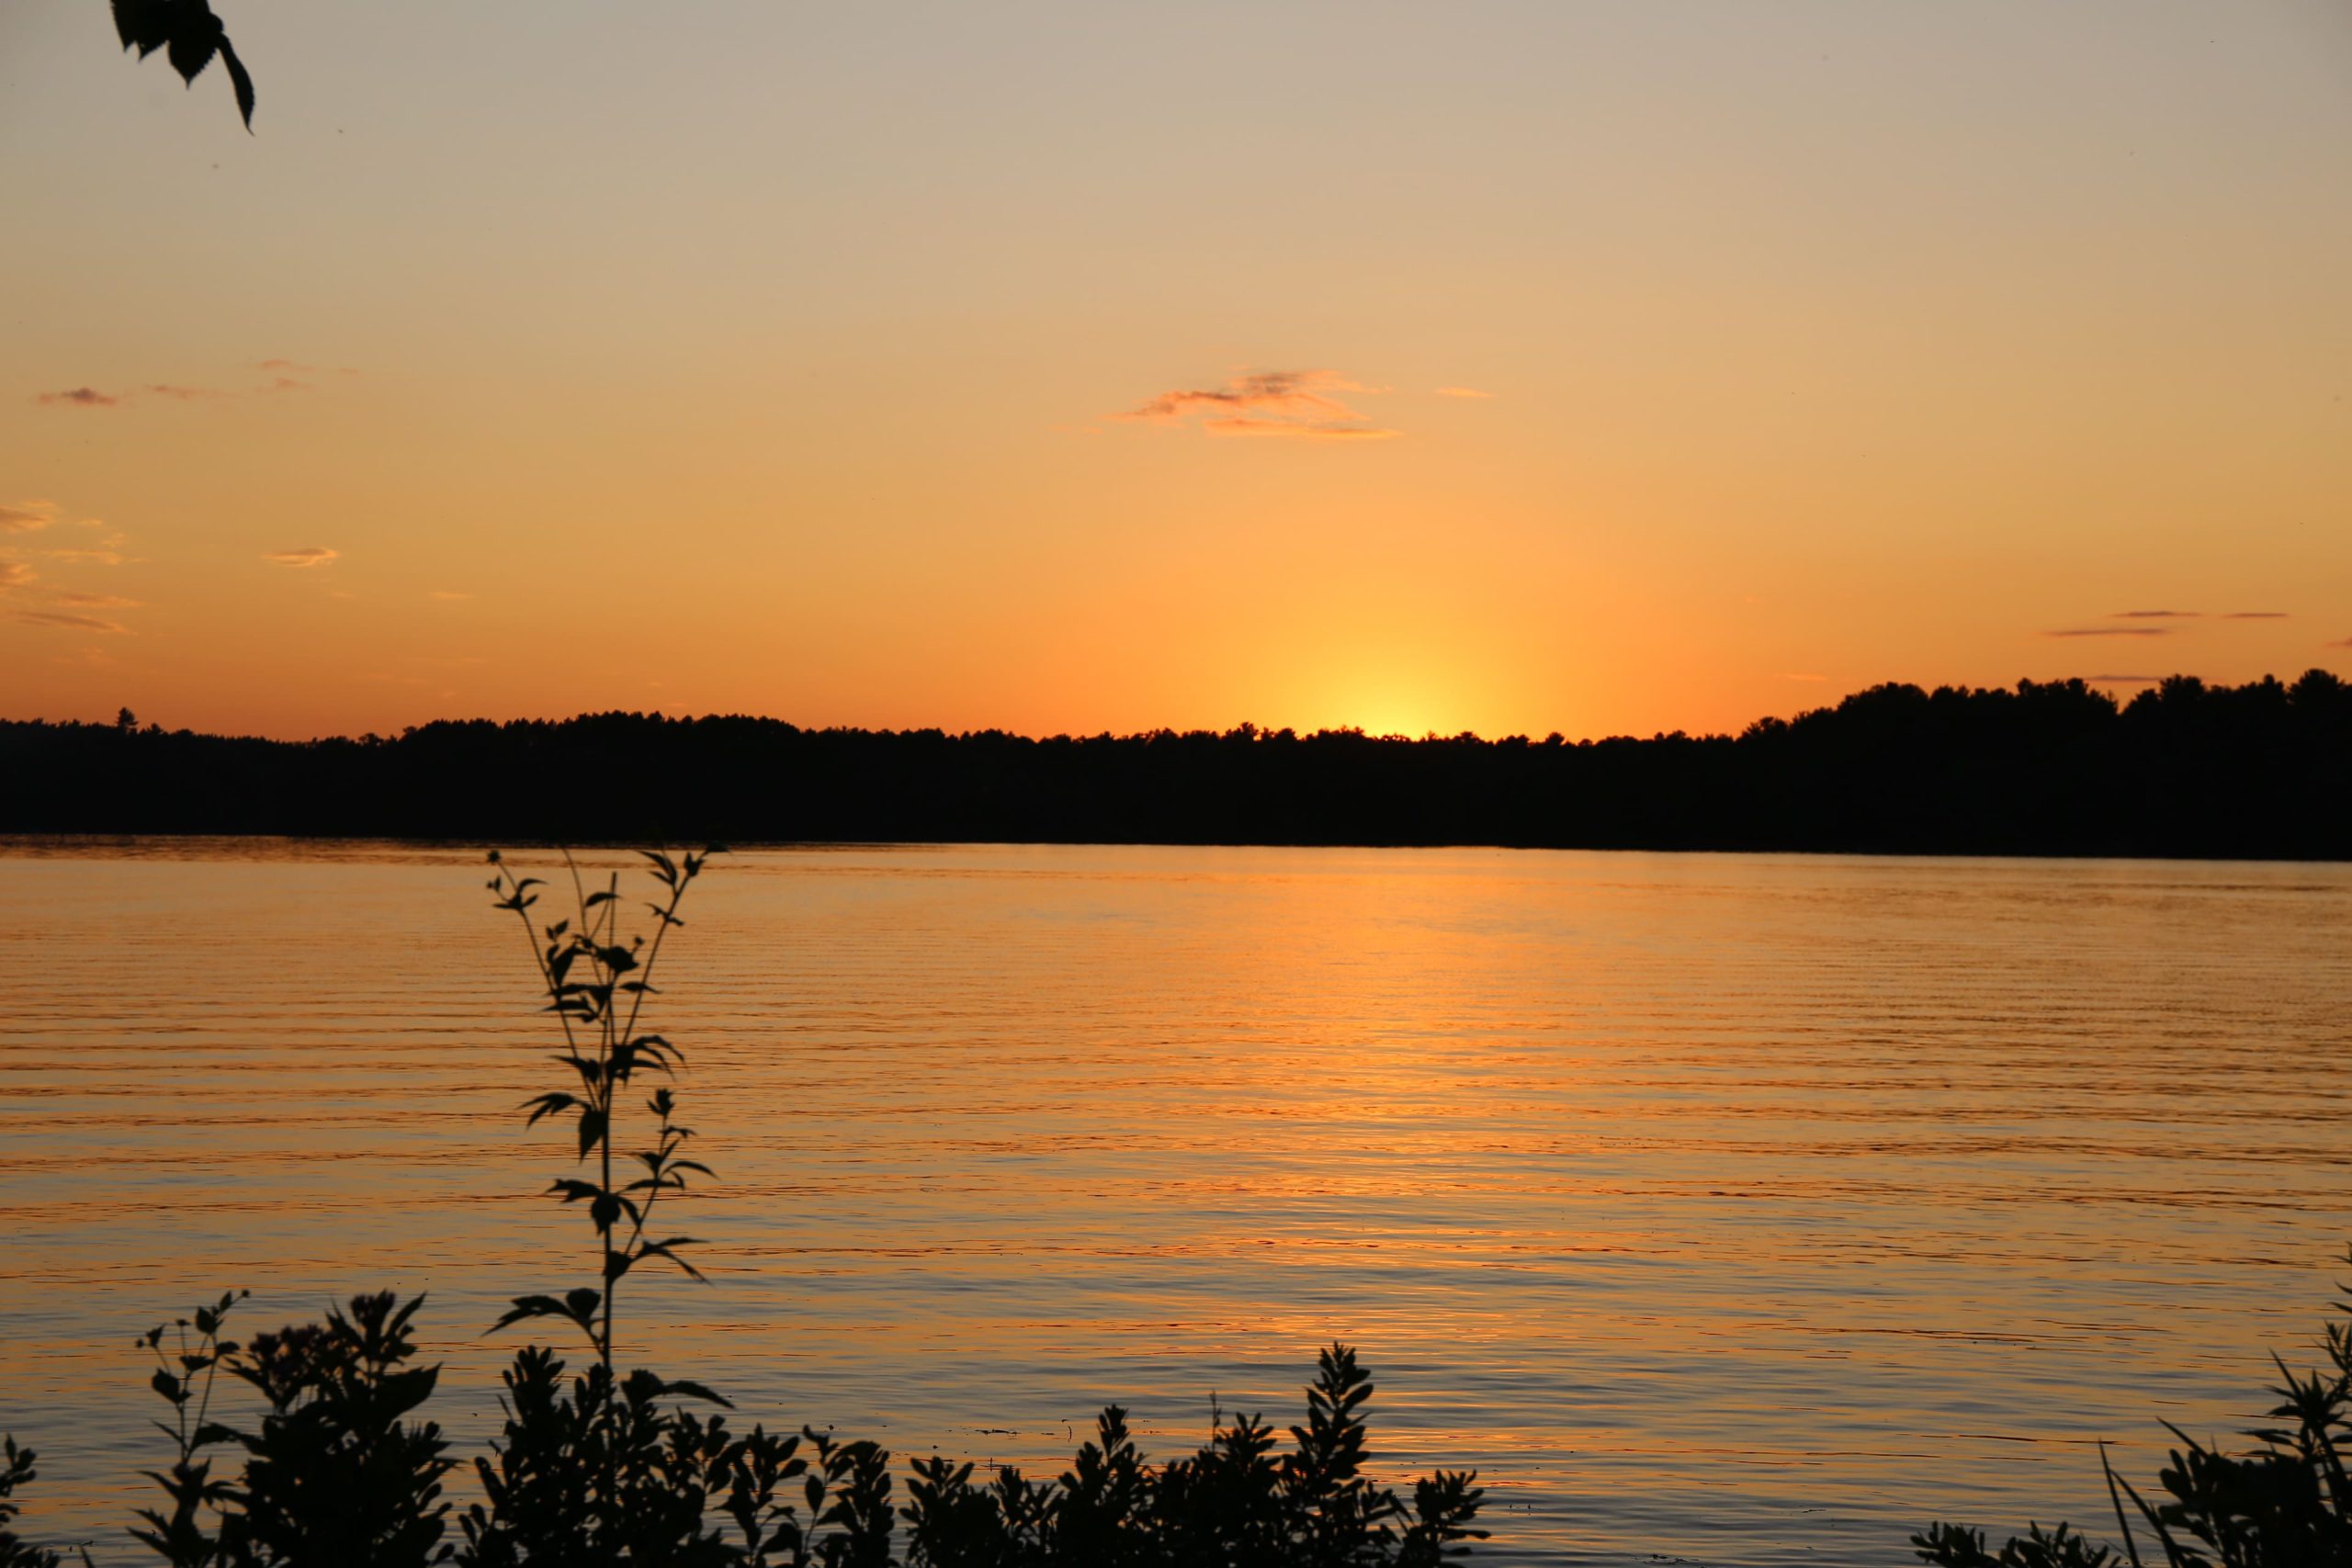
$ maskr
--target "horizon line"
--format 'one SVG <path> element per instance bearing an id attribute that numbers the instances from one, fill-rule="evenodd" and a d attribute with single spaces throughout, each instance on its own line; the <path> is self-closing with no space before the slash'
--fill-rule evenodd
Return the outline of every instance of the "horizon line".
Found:
<path id="1" fill-rule="evenodd" d="M 806 734 L 859 734 L 881 737 L 933 736 L 952 740 L 1000 738 L 1034 744 L 1128 741 L 1200 738 L 1301 740 L 1332 737 L 1414 744 L 1435 742 L 1581 746 L 1613 741 L 1734 739 L 1768 723 L 1792 723 L 1815 714 L 1832 712 L 1855 698 L 1886 691 L 1913 691 L 1929 698 L 1949 693 L 1967 695 L 2019 694 L 2030 689 L 2066 691 L 2077 687 L 2109 699 L 2119 710 L 2177 682 L 2188 682 L 2206 691 L 2233 691 L 2275 684 L 2288 688 L 2315 675 L 2341 682 L 2346 679 L 2316 664 L 2290 682 L 2270 671 L 2233 686 L 2184 672 L 2157 676 L 2064 676 L 2043 681 L 2027 677 L 2003 686 L 1948 682 L 1930 687 L 1910 681 L 1882 681 L 1850 690 L 1838 699 L 1803 708 L 1788 718 L 1760 714 L 1737 731 L 1656 730 L 1646 735 L 1625 732 L 1569 738 L 1557 729 L 1539 738 L 1523 731 L 1487 737 L 1476 731 L 1375 732 L 1358 725 L 1324 725 L 1309 731 L 1294 726 L 1264 727 L 1246 718 L 1224 730 L 1168 726 L 1128 731 L 1027 733 L 995 726 L 950 730 L 942 726 L 872 727 L 850 724 L 806 725 L 774 715 L 737 711 L 671 714 L 661 709 L 587 709 L 560 716 L 443 716 L 403 727 L 394 734 L 377 732 L 316 734 L 302 739 L 136 723 L 136 731 L 290 745 L 394 741 L 437 726 L 560 726 L 598 719 L 659 720 L 667 723 L 734 722 L 781 726 Z M 0 725 L 117 728 L 119 720 L 0 716 Z M 2109 687 L 2138 686 L 2131 699 L 2121 699 Z"/>

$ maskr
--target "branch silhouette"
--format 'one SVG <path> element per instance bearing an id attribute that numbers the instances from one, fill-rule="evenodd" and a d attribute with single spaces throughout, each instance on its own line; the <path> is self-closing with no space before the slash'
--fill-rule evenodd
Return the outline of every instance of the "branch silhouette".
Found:
<path id="1" fill-rule="evenodd" d="M 229 76 L 243 124 L 250 133 L 256 101 L 254 83 L 229 39 L 224 26 L 205 0 L 111 0 L 113 17 L 123 48 L 136 50 L 141 61 L 162 50 L 172 66 L 190 86 L 217 55 Z"/>

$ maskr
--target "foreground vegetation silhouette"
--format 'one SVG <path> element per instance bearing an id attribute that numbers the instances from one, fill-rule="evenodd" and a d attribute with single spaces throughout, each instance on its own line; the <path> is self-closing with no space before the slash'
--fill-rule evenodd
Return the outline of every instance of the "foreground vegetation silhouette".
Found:
<path id="1" fill-rule="evenodd" d="M 618 1370 L 621 1290 L 643 1264 L 666 1264 L 692 1276 L 691 1237 L 655 1232 L 652 1218 L 708 1168 L 683 1153 L 694 1134 L 677 1120 L 678 1047 L 639 1026 L 665 941 L 713 850 L 677 857 L 643 851 L 657 886 L 651 939 L 623 934 L 627 898 L 617 874 L 593 887 L 567 854 L 573 913 L 548 924 L 536 913 L 546 885 L 491 856 L 496 907 L 518 919 L 562 1042 L 562 1084 L 526 1101 L 527 1123 L 567 1122 L 575 1170 L 548 1189 L 559 1203 L 583 1206 L 594 1241 L 594 1283 L 518 1296 L 494 1326 L 558 1325 L 585 1343 L 586 1361 L 575 1371 L 552 1348 L 526 1344 L 503 1374 L 503 1430 L 470 1465 L 480 1496 L 459 1508 L 444 1488 L 458 1461 L 439 1427 L 419 1414 L 437 1385 L 439 1367 L 417 1365 L 412 1328 L 424 1300 L 364 1293 L 318 1323 L 234 1340 L 226 1332 L 241 1298 L 231 1293 L 141 1338 L 175 1452 L 131 1537 L 172 1568 L 416 1568 L 435 1562 L 568 1568 L 1430 1568 L 1469 1552 L 1483 1496 L 1474 1472 L 1437 1472 L 1404 1499 L 1365 1476 L 1369 1375 L 1346 1346 L 1326 1348 L 1288 1446 L 1255 1416 L 1215 1419 L 1210 1442 L 1187 1458 L 1148 1465 L 1114 1405 L 1059 1478 L 1035 1482 L 1009 1468 L 977 1482 L 973 1466 L 933 1456 L 913 1461 L 900 1505 L 888 1450 L 807 1427 L 790 1432 L 730 1427 L 728 1400 L 697 1382 Z M 34 1454 L 0 1447 L 0 1568 L 58 1568 L 61 1553 L 17 1539 L 16 1490 L 36 1479 Z M 240 1384 L 259 1397 L 255 1416 L 240 1426 L 216 1409 L 215 1394 Z M 650 1077 L 665 1079 L 635 1109 L 632 1094 Z"/>
<path id="2" fill-rule="evenodd" d="M 553 841 L 995 841 L 1506 845 L 1557 847 L 2352 859 L 2352 685 L 2316 671 L 2230 688 L 2176 676 L 2122 704 L 2082 682 L 2021 682 L 2013 691 L 1883 685 L 1789 721 L 1762 720 L 1736 737 L 1420 739 L 1257 729 L 1032 739 L 1009 734 L 801 728 L 772 718 L 609 714 L 554 722 L 436 722 L 388 738 L 288 742 L 215 737 L 122 723 L 0 722 L 0 832 L 243 833 Z M 544 801 L 479 786 L 483 777 L 594 776 L 610 786 Z"/>
<path id="3" fill-rule="evenodd" d="M 2267 1413 L 2272 1424 L 2241 1434 L 2255 1440 L 2255 1450 L 2236 1455 L 2199 1443 L 2168 1422 L 2165 1427 L 2180 1443 L 2159 1475 L 2157 1500 L 2151 1502 L 2101 1458 L 2118 1532 L 2118 1545 L 2095 1545 L 2064 1523 L 2047 1532 L 2037 1525 L 1992 1551 L 1980 1530 L 1940 1522 L 1912 1540 L 1920 1558 L 1938 1568 L 2119 1568 L 2121 1562 L 2143 1568 L 2143 1546 L 2171 1568 L 2342 1568 L 2352 1563 L 2352 1475 L 2347 1475 L 2345 1449 L 2352 1432 L 2352 1320 L 2326 1325 L 2324 1342 L 2328 1366 L 2299 1377 L 2274 1355 L 2281 1382 L 2271 1391 L 2280 1402 Z M 2352 1300 L 2337 1308 L 2352 1314 Z"/>

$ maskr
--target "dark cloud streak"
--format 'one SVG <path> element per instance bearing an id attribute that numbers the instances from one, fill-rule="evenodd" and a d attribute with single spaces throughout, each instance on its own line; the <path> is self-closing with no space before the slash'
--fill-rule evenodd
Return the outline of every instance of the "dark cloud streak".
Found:
<path id="1" fill-rule="evenodd" d="M 1110 417 L 1123 422 L 1176 423 L 1193 414 L 1203 415 L 1199 429 L 1212 436 L 1283 437 L 1315 440 L 1389 439 L 1399 433 L 1375 424 L 1334 394 L 1375 390 L 1333 370 L 1309 370 L 1247 372 L 1228 379 L 1222 387 L 1181 389 L 1164 392 L 1128 411 Z"/>

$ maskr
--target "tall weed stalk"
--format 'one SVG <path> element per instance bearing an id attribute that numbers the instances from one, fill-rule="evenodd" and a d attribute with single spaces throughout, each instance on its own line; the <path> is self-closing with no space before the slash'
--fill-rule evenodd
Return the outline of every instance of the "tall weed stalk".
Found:
<path id="1" fill-rule="evenodd" d="M 673 1077 L 683 1055 L 666 1037 L 638 1030 L 665 939 L 684 923 L 677 913 L 688 889 L 721 845 L 674 861 L 663 851 L 641 851 L 665 895 L 644 904 L 653 919 L 652 939 L 622 933 L 623 899 L 617 872 L 593 893 L 570 853 L 564 855 L 576 913 L 541 928 L 533 918 L 544 880 L 511 872 L 499 851 L 488 854 L 496 907 L 517 916 L 566 1047 L 556 1060 L 571 1071 L 564 1087 L 526 1100 L 527 1123 L 569 1115 L 576 1135 L 576 1163 L 596 1158 L 597 1179 L 558 1179 L 548 1190 L 563 1204 L 586 1203 L 600 1253 L 599 1283 L 556 1295 L 518 1296 L 494 1328 L 543 1317 L 569 1321 L 583 1330 L 611 1386 L 616 1291 L 620 1281 L 639 1264 L 657 1258 L 700 1281 L 702 1276 L 680 1253 L 697 1242 L 686 1235 L 649 1238 L 647 1229 L 663 1195 L 684 1190 L 690 1175 L 710 1176 L 707 1167 L 681 1154 L 693 1131 L 675 1122 L 675 1096 L 666 1085 L 654 1090 L 645 1106 L 655 1121 L 650 1146 L 633 1154 L 644 1174 L 615 1185 L 615 1140 L 623 1098 L 642 1071 Z"/>

